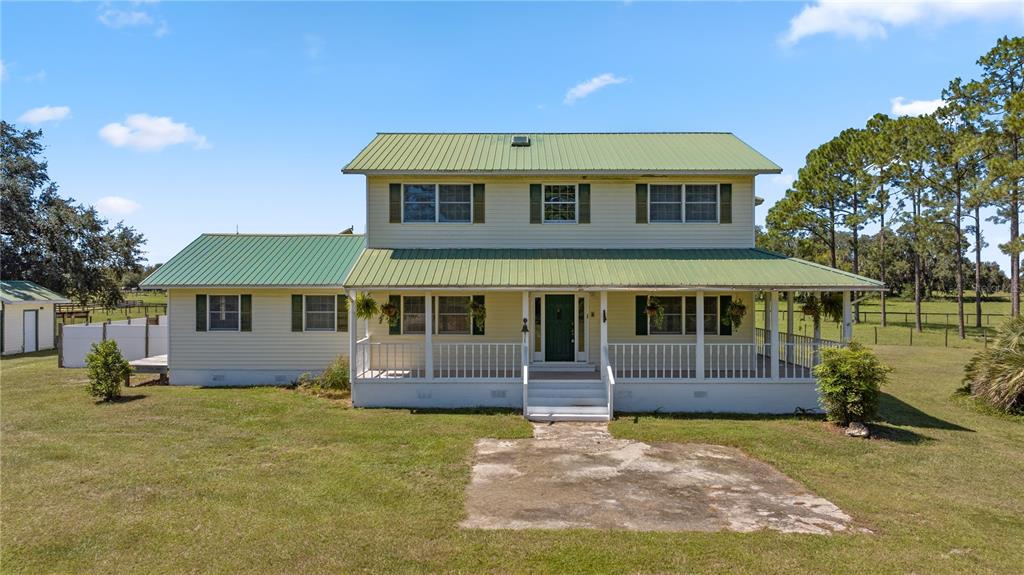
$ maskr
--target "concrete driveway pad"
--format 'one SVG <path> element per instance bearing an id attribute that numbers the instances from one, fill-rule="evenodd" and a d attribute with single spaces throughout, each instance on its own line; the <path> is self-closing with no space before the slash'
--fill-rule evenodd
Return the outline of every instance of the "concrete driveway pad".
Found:
<path id="1" fill-rule="evenodd" d="M 468 518 L 461 525 L 466 528 L 503 529 L 555 528 L 587 528 L 650 531 L 751 531 L 770 529 L 784 532 L 825 534 L 851 530 L 851 518 L 832 503 L 816 495 L 772 467 L 730 447 L 703 444 L 647 443 L 612 438 L 605 424 L 583 423 L 534 424 L 534 439 L 516 440 L 480 439 L 476 445 L 476 456 L 467 493 Z"/>

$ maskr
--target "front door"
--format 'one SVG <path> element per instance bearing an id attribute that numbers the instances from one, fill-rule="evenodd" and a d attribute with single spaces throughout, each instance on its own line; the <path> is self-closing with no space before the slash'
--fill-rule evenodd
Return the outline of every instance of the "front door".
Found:
<path id="1" fill-rule="evenodd" d="M 545 361 L 573 361 L 575 356 L 574 349 L 574 309 L 575 295 L 545 295 L 545 326 L 545 339 L 544 343 L 545 353 Z"/>
<path id="2" fill-rule="evenodd" d="M 23 317 L 23 348 L 25 352 L 33 352 L 37 351 L 38 333 L 38 310 L 25 310 Z"/>

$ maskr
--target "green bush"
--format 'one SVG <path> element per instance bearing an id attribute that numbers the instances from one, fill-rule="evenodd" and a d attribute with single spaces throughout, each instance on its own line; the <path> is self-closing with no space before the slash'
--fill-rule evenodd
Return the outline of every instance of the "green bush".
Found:
<path id="1" fill-rule="evenodd" d="M 845 426 L 852 422 L 866 422 L 874 418 L 877 413 L 880 386 L 886 381 L 890 368 L 884 366 L 872 352 L 858 343 L 854 342 L 843 348 L 828 348 L 821 350 L 822 362 L 814 368 L 822 404 L 828 420 Z"/>
<path id="2" fill-rule="evenodd" d="M 993 347 L 978 353 L 966 366 L 964 382 L 973 396 L 985 400 L 1004 412 L 1011 413 L 1024 413 L 1024 316 L 1018 316 L 1007 321 L 999 328 Z"/>
<path id="3" fill-rule="evenodd" d="M 302 388 L 318 392 L 332 392 L 337 393 L 350 391 L 349 364 L 348 360 L 339 356 L 322 372 L 314 376 L 307 373 L 302 374 L 296 382 L 296 386 Z"/>
<path id="4" fill-rule="evenodd" d="M 88 393 L 93 397 L 103 401 L 110 401 L 120 396 L 122 382 L 130 375 L 131 368 L 128 362 L 122 355 L 115 341 L 107 340 L 93 345 L 91 351 L 85 358 L 88 378 Z"/>

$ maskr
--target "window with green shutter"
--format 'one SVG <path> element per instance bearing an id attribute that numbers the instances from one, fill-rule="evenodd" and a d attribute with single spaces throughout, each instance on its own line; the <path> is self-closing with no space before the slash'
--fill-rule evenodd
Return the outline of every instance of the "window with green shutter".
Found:
<path id="1" fill-rule="evenodd" d="M 542 184 L 530 184 L 530 224 L 542 224 Z"/>
<path id="2" fill-rule="evenodd" d="M 724 295 L 719 297 L 720 324 L 719 329 L 719 335 L 727 336 L 732 335 L 732 327 L 730 323 L 728 323 L 726 319 L 728 310 L 731 303 L 732 296 Z"/>
<path id="3" fill-rule="evenodd" d="M 293 294 L 291 297 L 291 332 L 303 332 L 303 296 L 300 294 Z"/>
<path id="4" fill-rule="evenodd" d="M 473 207 L 472 222 L 475 224 L 481 224 L 485 223 L 486 208 L 485 195 L 485 184 L 481 183 L 472 185 L 472 194 Z"/>
<path id="5" fill-rule="evenodd" d="M 242 294 L 240 297 L 240 331 L 245 332 L 252 332 L 252 298 L 251 294 Z"/>
<path id="6" fill-rule="evenodd" d="M 337 312 L 336 325 L 336 330 L 340 332 L 348 332 L 348 299 L 346 295 L 342 294 L 338 294 L 336 297 L 336 308 Z"/>
<path id="7" fill-rule="evenodd" d="M 197 294 L 195 297 L 195 328 L 197 332 L 203 332 L 207 331 L 207 296 L 203 294 Z"/>
<path id="8" fill-rule="evenodd" d="M 720 202 L 720 206 L 719 223 L 724 224 L 732 224 L 732 184 L 720 184 L 719 188 Z"/>
<path id="9" fill-rule="evenodd" d="M 579 207 L 578 223 L 583 224 L 591 224 L 591 189 L 590 184 L 579 184 L 578 189 L 578 209 Z"/>
<path id="10" fill-rule="evenodd" d="M 399 183 L 391 183 L 389 186 L 389 223 L 402 223 L 402 185 Z"/>
<path id="11" fill-rule="evenodd" d="M 635 297 L 635 335 L 642 336 L 648 335 L 648 318 L 646 310 L 648 299 L 646 295 L 639 295 Z"/>
<path id="12" fill-rule="evenodd" d="M 648 188 L 647 184 L 642 184 L 638 183 L 635 187 L 635 213 L 636 223 L 640 224 L 644 224 L 648 223 L 648 210 L 647 206 L 648 200 Z"/>

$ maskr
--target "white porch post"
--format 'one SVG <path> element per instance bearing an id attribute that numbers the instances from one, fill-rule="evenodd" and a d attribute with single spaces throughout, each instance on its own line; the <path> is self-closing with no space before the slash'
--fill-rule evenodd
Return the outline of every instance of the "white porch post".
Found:
<path id="1" fill-rule="evenodd" d="M 785 342 L 786 344 L 786 361 L 790 363 L 794 362 L 794 349 L 792 345 L 794 341 L 794 306 L 795 292 L 791 290 L 786 292 L 786 302 L 787 308 L 786 319 L 787 333 Z"/>
<path id="2" fill-rule="evenodd" d="M 843 317 L 842 334 L 842 341 L 845 343 L 852 340 L 852 327 L 851 304 L 851 292 L 847 290 L 842 292 Z"/>
<path id="3" fill-rule="evenodd" d="M 704 323 L 704 291 L 697 291 L 696 298 L 696 339 L 695 362 L 695 374 L 697 381 L 703 381 L 705 377 L 705 346 Z"/>
<path id="4" fill-rule="evenodd" d="M 531 329 L 530 318 L 530 295 L 528 291 L 522 291 L 522 317 L 523 325 Z M 530 363 L 531 353 L 531 347 L 533 338 L 526 334 L 522 346 L 522 364 L 526 365 Z"/>
<path id="5" fill-rule="evenodd" d="M 607 314 L 608 302 L 607 291 L 603 290 L 600 293 L 600 313 L 599 317 L 600 327 L 600 360 L 601 378 L 604 379 L 606 375 L 610 360 L 608 346 L 608 333 Z"/>
<path id="6" fill-rule="evenodd" d="M 774 291 L 769 291 L 769 317 L 770 339 L 770 369 L 771 379 L 775 380 L 779 380 L 779 346 L 780 342 L 779 331 L 779 311 L 778 292 Z"/>
<path id="7" fill-rule="evenodd" d="M 425 377 L 428 379 L 434 379 L 434 371 L 433 366 L 434 360 L 432 343 L 433 327 L 433 307 L 432 294 L 428 291 L 425 295 L 425 335 L 424 340 L 425 364 Z"/>
<path id="8" fill-rule="evenodd" d="M 355 382 L 358 372 L 357 359 L 358 353 L 357 349 L 358 331 L 358 323 L 355 311 L 355 300 L 357 292 L 353 290 L 348 292 L 347 296 L 348 300 L 348 332 L 349 340 L 348 344 L 349 370 L 349 376 L 350 384 Z"/>

